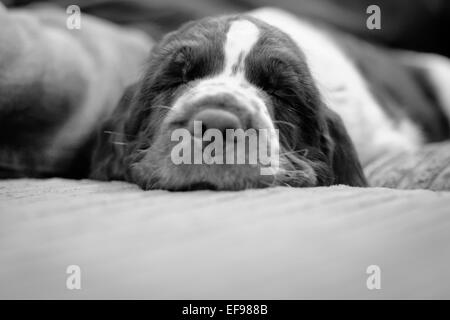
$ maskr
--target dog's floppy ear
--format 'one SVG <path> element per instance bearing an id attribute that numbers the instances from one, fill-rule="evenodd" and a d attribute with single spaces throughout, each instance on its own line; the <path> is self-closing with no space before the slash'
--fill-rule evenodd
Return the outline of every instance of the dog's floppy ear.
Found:
<path id="1" fill-rule="evenodd" d="M 137 86 L 136 84 L 127 88 L 114 111 L 104 123 L 101 123 L 98 129 L 94 150 L 91 160 L 90 178 L 101 180 L 122 180 L 126 178 L 126 149 L 131 147 L 130 137 L 125 131 L 125 126 L 128 120 L 131 116 L 131 106 Z"/>
<path id="2" fill-rule="evenodd" d="M 367 186 L 367 182 L 355 148 L 340 116 L 329 108 L 325 108 L 325 117 L 328 131 L 324 136 L 326 145 L 326 149 L 329 157 L 334 175 L 334 180 L 333 184 L 342 184 L 352 186 L 364 187 Z"/>

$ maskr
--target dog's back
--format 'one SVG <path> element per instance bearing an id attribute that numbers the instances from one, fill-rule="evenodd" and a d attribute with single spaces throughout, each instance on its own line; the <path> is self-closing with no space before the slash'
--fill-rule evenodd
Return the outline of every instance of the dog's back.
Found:
<path id="1" fill-rule="evenodd" d="M 67 15 L 63 10 L 47 5 L 34 6 L 23 9 L 6 9 L 0 2 L 0 177 L 19 177 L 23 176 L 44 177 L 51 176 L 86 177 L 89 171 L 90 149 L 88 144 L 99 122 L 105 119 L 115 107 L 125 87 L 136 80 L 150 48 L 150 41 L 146 36 L 138 31 L 124 29 L 93 17 L 83 17 L 81 29 L 70 30 L 66 26 Z"/>

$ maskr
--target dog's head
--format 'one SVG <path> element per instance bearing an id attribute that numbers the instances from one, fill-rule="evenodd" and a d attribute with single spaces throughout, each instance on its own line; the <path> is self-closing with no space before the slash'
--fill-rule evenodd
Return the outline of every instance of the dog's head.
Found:
<path id="1" fill-rule="evenodd" d="M 285 33 L 255 18 L 244 16 L 234 16 L 206 19 L 186 24 L 178 30 L 167 35 L 152 52 L 145 74 L 139 82 L 127 90 L 114 113 L 101 129 L 92 165 L 92 177 L 99 179 L 123 179 L 136 183 L 145 189 L 190 190 L 204 188 L 230 190 L 277 185 L 285 185 L 299 187 L 338 184 L 361 186 L 366 184 L 354 147 L 339 117 L 324 104 L 314 83 L 302 51 Z M 228 132 L 245 132 L 244 139 L 249 145 L 243 151 L 244 162 L 236 162 L 240 140 Z M 268 159 L 264 164 L 260 161 L 264 143 L 267 143 Z M 247 161 L 255 157 L 259 160 L 255 164 Z"/>

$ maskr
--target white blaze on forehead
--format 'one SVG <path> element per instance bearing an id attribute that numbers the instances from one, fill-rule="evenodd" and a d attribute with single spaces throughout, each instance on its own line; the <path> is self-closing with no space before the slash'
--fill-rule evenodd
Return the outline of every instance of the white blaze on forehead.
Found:
<path id="1" fill-rule="evenodd" d="M 228 75 L 233 73 L 233 69 L 237 67 L 238 70 L 242 70 L 245 58 L 259 39 L 259 30 L 257 26 L 248 20 L 238 20 L 231 23 L 230 27 L 226 36 L 226 40 L 224 48 L 225 60 L 225 64 L 224 73 Z"/>

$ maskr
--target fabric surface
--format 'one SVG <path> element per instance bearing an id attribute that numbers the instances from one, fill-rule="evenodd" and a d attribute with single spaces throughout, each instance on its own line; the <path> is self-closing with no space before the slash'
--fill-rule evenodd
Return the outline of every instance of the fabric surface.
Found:
<path id="1" fill-rule="evenodd" d="M 415 152 L 404 152 L 386 155 L 369 164 L 365 169 L 365 173 L 371 186 L 404 189 L 450 190 L 450 142 L 443 142 L 427 145 Z"/>
<path id="2" fill-rule="evenodd" d="M 342 186 L 303 189 L 279 188 L 230 192 L 196 192 L 174 193 L 163 191 L 142 191 L 133 185 L 117 182 L 74 181 L 57 179 L 43 180 L 0 180 L 0 298 L 200 298 L 217 299 L 263 298 L 286 299 L 311 298 L 450 298 L 448 271 L 450 267 L 449 226 L 450 192 L 408 191 L 378 188 L 353 188 Z M 67 290 L 65 286 L 67 276 L 66 267 L 77 264 L 81 269 L 81 290 Z M 366 268 L 377 264 L 381 270 L 381 290 L 368 290 Z"/>

